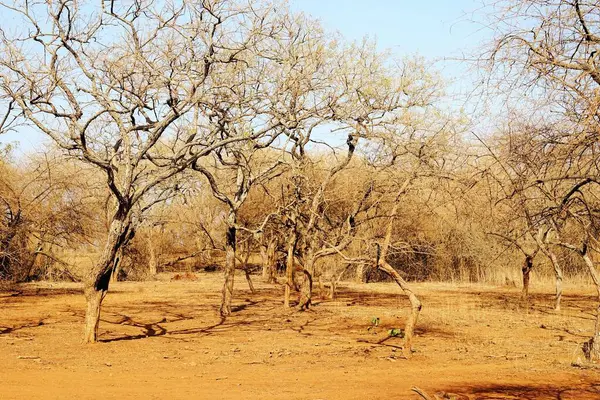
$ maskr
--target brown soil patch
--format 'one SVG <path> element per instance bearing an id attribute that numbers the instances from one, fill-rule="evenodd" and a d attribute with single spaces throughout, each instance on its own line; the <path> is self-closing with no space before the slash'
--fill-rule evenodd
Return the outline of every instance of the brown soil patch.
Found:
<path id="1" fill-rule="evenodd" d="M 430 393 L 447 392 L 459 399 L 600 399 L 600 370 L 575 368 L 570 365 L 580 356 L 579 346 L 592 332 L 595 305 L 591 291 L 577 292 L 567 289 L 562 312 L 553 312 L 551 294 L 534 293 L 529 305 L 518 300 L 519 290 L 473 286 L 455 287 L 443 284 L 425 284 L 415 286 L 425 305 L 415 339 L 415 355 L 410 361 L 401 358 L 401 338 L 386 338 L 388 329 L 401 327 L 409 305 L 394 284 L 342 285 L 337 301 L 318 301 L 311 312 L 284 311 L 282 307 L 282 286 L 256 283 L 257 293 L 251 295 L 240 275 L 234 315 L 223 323 L 217 316 L 221 274 L 197 274 L 198 281 L 116 283 L 105 300 L 100 330 L 103 343 L 81 345 L 84 302 L 80 287 L 74 284 L 27 284 L 16 292 L 0 294 L 0 399 L 123 399 L 127 398 L 170 399 L 418 399 L 410 389 L 415 385 Z M 368 330 L 372 317 L 380 317 L 381 326 Z"/>

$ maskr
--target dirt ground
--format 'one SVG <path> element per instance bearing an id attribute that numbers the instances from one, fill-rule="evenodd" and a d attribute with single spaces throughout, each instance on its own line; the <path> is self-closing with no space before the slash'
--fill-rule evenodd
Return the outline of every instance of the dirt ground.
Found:
<path id="1" fill-rule="evenodd" d="M 242 277 L 238 277 L 234 315 L 222 323 L 217 316 L 221 274 L 197 274 L 198 281 L 177 281 L 127 282 L 114 284 L 105 301 L 100 329 L 102 343 L 81 345 L 84 300 L 79 284 L 27 284 L 17 292 L 0 293 L 0 399 L 132 399 L 419 399 L 411 389 L 415 385 L 431 394 L 445 392 L 450 399 L 600 399 L 600 369 L 573 367 L 572 363 L 580 356 L 579 346 L 592 333 L 594 314 L 593 290 L 567 287 L 562 312 L 553 312 L 551 288 L 535 288 L 529 305 L 519 300 L 519 289 L 439 284 L 414 285 L 425 305 L 418 326 L 413 359 L 402 359 L 400 337 L 387 338 L 389 329 L 402 326 L 409 304 L 394 284 L 342 284 L 337 300 L 319 300 L 310 312 L 285 311 L 282 306 L 283 286 L 263 284 L 255 277 L 256 293 L 250 293 Z M 369 329 L 374 317 L 380 318 L 380 326 Z"/>

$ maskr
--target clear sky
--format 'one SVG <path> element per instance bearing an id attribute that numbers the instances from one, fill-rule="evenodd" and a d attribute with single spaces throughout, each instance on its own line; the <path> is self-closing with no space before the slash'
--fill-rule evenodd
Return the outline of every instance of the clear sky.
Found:
<path id="1" fill-rule="evenodd" d="M 483 41 L 489 38 L 491 32 L 481 23 L 485 18 L 481 0 L 430 0 L 426 1 L 398 0 L 289 0 L 292 10 L 306 13 L 320 19 L 326 30 L 339 32 L 348 40 L 360 40 L 366 36 L 377 40 L 380 49 L 389 49 L 399 56 L 408 55 L 420 55 L 431 61 L 432 66 L 442 73 L 448 83 L 450 95 L 467 92 L 472 85 L 470 73 L 466 64 L 458 61 L 461 57 L 473 54 Z M 0 137 L 0 143 L 20 141 L 22 151 L 40 146 L 40 136 L 33 134 L 27 128 L 27 134 L 11 134 Z"/>
<path id="2" fill-rule="evenodd" d="M 390 48 L 399 54 L 419 54 L 428 58 L 454 57 L 474 47 L 486 34 L 486 30 L 482 30 L 479 21 L 484 20 L 481 0 L 431 0 L 425 1 L 395 0 L 289 0 L 293 10 L 307 13 L 319 18 L 327 29 L 341 32 L 348 39 L 359 40 L 366 36 L 375 37 L 381 48 Z"/>
<path id="3" fill-rule="evenodd" d="M 458 60 L 473 55 L 483 42 L 491 38 L 491 30 L 485 27 L 485 10 L 481 0 L 430 0 L 426 1 L 394 0 L 289 0 L 292 10 L 308 13 L 321 20 L 326 29 L 339 32 L 346 38 L 352 40 L 360 40 L 366 36 L 376 39 L 380 49 L 389 49 L 399 56 L 417 54 L 430 60 L 433 66 L 442 73 L 448 82 L 452 82 L 454 91 L 465 91 L 470 87 L 469 76 L 469 65 Z"/>

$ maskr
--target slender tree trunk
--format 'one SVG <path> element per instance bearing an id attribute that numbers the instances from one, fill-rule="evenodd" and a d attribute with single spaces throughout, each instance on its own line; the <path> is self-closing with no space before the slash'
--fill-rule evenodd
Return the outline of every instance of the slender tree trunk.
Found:
<path id="1" fill-rule="evenodd" d="M 261 254 L 262 268 L 262 277 L 265 282 L 268 282 L 269 278 L 269 273 L 268 269 L 269 269 L 268 257 L 267 252 L 268 254 L 268 244 L 265 246 L 261 246 L 260 250 Z"/>
<path id="2" fill-rule="evenodd" d="M 366 279 L 365 278 L 365 271 L 364 264 L 360 263 L 362 264 L 357 264 L 356 270 L 355 281 L 357 283 L 365 283 Z"/>
<path id="3" fill-rule="evenodd" d="M 276 279 L 277 271 L 277 244 L 274 240 L 268 249 L 267 256 L 268 254 L 268 261 L 269 265 L 268 270 L 269 272 L 268 283 L 277 283 L 277 277 Z"/>
<path id="4" fill-rule="evenodd" d="M 533 259 L 531 255 L 526 255 L 524 263 L 522 269 L 523 281 L 522 298 L 527 299 L 529 295 L 530 274 L 533 268 Z"/>
<path id="5" fill-rule="evenodd" d="M 413 177 L 409 177 L 405 181 L 397 193 L 394 205 L 392 208 L 386 230 L 383 246 L 377 248 L 377 267 L 395 280 L 404 293 L 408 296 L 411 307 L 411 313 L 405 325 L 405 342 L 403 348 L 403 353 L 406 358 L 412 358 L 412 342 L 414 334 L 414 329 L 418 319 L 419 314 L 422 308 L 422 303 L 407 283 L 401 276 L 387 261 L 387 253 L 391 242 L 391 238 L 393 230 L 393 222 L 397 215 L 401 197 L 406 191 L 412 181 Z"/>
<path id="6" fill-rule="evenodd" d="M 107 293 L 117 254 L 125 242 L 128 235 L 129 226 L 126 222 L 127 216 L 127 210 L 120 209 L 111 223 L 105 246 L 100 258 L 87 275 L 84 281 L 84 292 L 87 304 L 85 320 L 84 343 L 95 343 L 98 339 L 98 331 L 100 316 L 101 304 Z"/>
<path id="7" fill-rule="evenodd" d="M 117 282 L 121 270 L 123 254 L 124 246 L 121 246 L 117 252 L 114 261 L 114 266 L 112 270 L 111 281 L 113 283 Z"/>
<path id="8" fill-rule="evenodd" d="M 236 264 L 236 230 L 235 226 L 236 220 L 236 214 L 234 211 L 230 211 L 228 218 L 228 228 L 226 234 L 226 243 L 225 245 L 226 255 L 224 277 L 224 282 L 222 292 L 222 299 L 220 309 L 220 315 L 224 318 L 232 314 L 231 306 L 233 295 Z"/>
<path id="9" fill-rule="evenodd" d="M 276 276 L 275 278 L 276 270 L 276 244 L 277 244 L 275 240 L 270 240 L 265 248 L 261 249 L 261 253 L 263 261 L 262 278 L 268 283 L 276 283 Z"/>
<path id="10" fill-rule="evenodd" d="M 333 275 L 330 279 L 330 289 L 329 296 L 328 296 L 330 300 L 335 300 L 335 298 L 337 290 L 337 284 L 336 280 L 334 276 Z"/>
<path id="11" fill-rule="evenodd" d="M 584 352 L 589 361 L 600 361 L 600 274 L 585 249 L 582 256 L 587 266 L 597 291 L 598 302 L 594 333 L 593 337 L 584 345 Z"/>
<path id="12" fill-rule="evenodd" d="M 411 313 L 405 325 L 405 342 L 403 350 L 405 357 L 410 358 L 412 355 L 412 342 L 414 334 L 414 329 L 418 319 L 419 314 L 422 308 L 422 303 L 406 282 L 395 269 L 394 269 L 384 260 L 380 260 L 379 264 L 379 268 L 394 279 L 394 280 L 408 297 L 411 307 Z"/>
<path id="13" fill-rule="evenodd" d="M 300 290 L 298 306 L 298 310 L 308 310 L 312 302 L 312 298 L 313 278 L 315 270 L 315 261 L 313 251 L 309 249 L 304 267 L 301 271 L 304 275 L 301 285 Z"/>
<path id="14" fill-rule="evenodd" d="M 158 263 L 156 251 L 156 247 L 154 243 L 152 234 L 150 233 L 147 238 L 147 245 L 149 256 L 148 266 L 149 268 L 149 275 L 154 278 L 157 274 L 157 267 Z"/>
<path id="15" fill-rule="evenodd" d="M 555 311 L 560 311 L 561 307 L 562 289 L 563 273 L 555 253 L 548 249 L 547 252 L 553 266 L 555 273 Z"/>
<path id="16" fill-rule="evenodd" d="M 249 272 L 247 268 L 245 268 L 244 271 L 247 282 L 251 293 L 255 293 L 255 289 Z"/>
<path id="17" fill-rule="evenodd" d="M 284 307 L 289 309 L 290 305 L 290 300 L 294 277 L 294 256 L 297 238 L 297 233 L 294 228 L 290 234 L 287 245 L 286 268 L 286 278 L 284 300 Z"/>
<path id="18" fill-rule="evenodd" d="M 9 223 L 8 230 L 4 237 L 1 238 L 0 243 L 0 278 L 3 274 L 6 277 L 15 278 L 12 276 L 11 265 L 11 257 L 10 253 L 11 249 L 11 243 L 17 232 L 16 228 L 12 225 L 17 225 L 13 223 Z"/>
<path id="19" fill-rule="evenodd" d="M 555 253 L 548 245 L 546 241 L 548 232 L 544 233 L 541 229 L 536 237 L 535 237 L 539 247 L 543 254 L 550 259 L 552 265 L 555 272 L 555 311 L 559 311 L 561 308 L 562 288 L 563 274 L 561 266 Z"/>
<path id="20" fill-rule="evenodd" d="M 40 240 L 35 248 L 32 255 L 27 264 L 27 268 L 24 268 L 19 277 L 17 277 L 17 281 L 21 282 L 29 279 L 33 272 L 36 266 L 36 264 L 40 254 L 43 250 L 44 246 L 44 241 Z"/>
<path id="21" fill-rule="evenodd" d="M 240 264 L 241 264 L 239 268 L 243 270 L 247 282 L 251 293 L 255 293 L 255 289 L 252 281 L 249 268 L 248 263 L 251 253 L 251 247 L 249 243 L 245 244 L 242 249 L 241 247 L 239 252 L 244 254 L 243 258 L 239 258 Z"/>
<path id="22" fill-rule="evenodd" d="M 319 289 L 320 293 L 320 297 L 321 299 L 325 299 L 326 297 L 326 289 L 323 281 L 323 277 L 322 274 L 319 274 L 318 279 Z"/>

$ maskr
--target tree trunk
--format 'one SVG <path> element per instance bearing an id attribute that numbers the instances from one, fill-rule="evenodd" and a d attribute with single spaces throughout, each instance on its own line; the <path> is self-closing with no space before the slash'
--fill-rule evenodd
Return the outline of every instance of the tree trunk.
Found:
<path id="1" fill-rule="evenodd" d="M 308 310 L 312 302 L 312 292 L 314 271 L 315 261 L 311 251 L 309 253 L 304 268 L 300 271 L 304 275 L 301 283 L 298 306 L 298 310 Z"/>
<path id="2" fill-rule="evenodd" d="M 255 289 L 253 285 L 249 271 L 246 267 L 244 270 L 244 271 L 247 282 L 251 293 L 255 293 Z"/>
<path id="3" fill-rule="evenodd" d="M 276 283 L 275 271 L 276 269 L 276 241 L 272 239 L 268 243 L 265 249 L 261 249 L 261 253 L 263 261 L 262 278 L 268 283 Z"/>
<path id="4" fill-rule="evenodd" d="M 325 299 L 326 297 L 326 289 L 323 280 L 323 275 L 321 274 L 319 274 L 318 279 L 319 290 L 321 299 Z"/>
<path id="5" fill-rule="evenodd" d="M 243 270 L 247 282 L 251 293 L 255 293 L 255 289 L 252 281 L 249 268 L 248 263 L 251 253 L 251 247 L 249 243 L 244 244 L 246 245 L 241 246 L 238 253 L 243 253 L 244 255 L 242 259 L 241 256 L 238 260 L 240 263 L 239 269 Z"/>
<path id="6" fill-rule="evenodd" d="M 414 331 L 422 306 L 421 302 L 414 292 L 410 288 L 406 281 L 400 275 L 386 260 L 388 250 L 390 246 L 393 229 L 393 222 L 397 215 L 401 197 L 406 191 L 412 181 L 413 177 L 409 177 L 404 182 L 397 193 L 395 202 L 390 214 L 386 229 L 383 246 L 377 248 L 377 261 L 376 266 L 381 270 L 393 278 L 403 291 L 408 296 L 411 307 L 411 313 L 405 325 L 405 342 L 403 348 L 403 353 L 406 358 L 411 358 L 412 354 L 412 342 Z"/>
<path id="7" fill-rule="evenodd" d="M 268 282 L 269 277 L 269 273 L 268 269 L 269 269 L 268 257 L 267 252 L 268 254 L 268 243 L 267 246 L 261 245 L 260 249 L 262 265 L 262 277 L 264 281 Z"/>
<path id="8" fill-rule="evenodd" d="M 290 305 L 290 300 L 292 287 L 294 284 L 294 257 L 296 242 L 297 234 L 295 228 L 290 234 L 287 245 L 286 268 L 286 278 L 284 300 L 284 307 L 289 309 Z"/>
<path id="9" fill-rule="evenodd" d="M 550 259 L 552 265 L 555 272 L 555 311 L 559 311 L 561 309 L 562 287 L 563 275 L 562 270 L 557 257 L 555 253 L 548 245 L 546 241 L 548 232 L 544 234 L 540 229 L 540 233 L 535 237 L 539 247 L 543 254 Z"/>
<path id="10" fill-rule="evenodd" d="M 8 231 L 5 236 L 0 239 L 0 278 L 13 278 L 11 268 L 11 257 L 10 253 L 11 249 L 11 243 L 13 239 L 16 235 L 17 231 L 15 227 L 21 219 L 17 217 L 17 223 L 13 222 L 8 224 Z"/>
<path id="11" fill-rule="evenodd" d="M 527 299 L 529 295 L 529 290 L 530 274 L 533 268 L 533 256 L 527 255 L 524 262 L 522 269 L 523 281 L 522 298 Z"/>
<path id="12" fill-rule="evenodd" d="M 224 282 L 222 292 L 222 300 L 220 308 L 220 314 L 222 318 L 224 318 L 232 314 L 231 306 L 233 295 L 236 264 L 236 230 L 235 226 L 236 220 L 236 213 L 232 211 L 229 213 L 228 220 L 228 228 L 226 234 L 226 243 L 225 245 L 226 255 L 224 277 Z"/>
<path id="13" fill-rule="evenodd" d="M 563 273 L 557 258 L 554 252 L 548 249 L 547 252 L 548 256 L 550 259 L 554 269 L 555 273 L 555 289 L 556 287 L 555 296 L 555 311 L 560 311 L 561 307 L 562 289 Z"/>
<path id="14" fill-rule="evenodd" d="M 120 273 L 122 264 L 123 252 L 124 247 L 122 245 L 117 252 L 114 261 L 114 266 L 112 270 L 111 280 L 112 284 L 118 281 L 118 277 Z"/>
<path id="15" fill-rule="evenodd" d="M 582 255 L 593 281 L 596 287 L 598 300 L 597 314 L 596 317 L 594 333 L 593 337 L 587 342 L 583 346 L 584 353 L 589 361 L 597 362 L 600 361 L 600 274 L 596 268 L 592 260 L 585 249 Z"/>
<path id="16" fill-rule="evenodd" d="M 328 296 L 330 300 L 335 300 L 336 292 L 337 288 L 337 284 L 336 280 L 334 276 L 333 275 L 330 279 L 330 289 L 329 296 Z"/>
<path id="17" fill-rule="evenodd" d="M 149 275 L 154 278 L 157 274 L 157 267 L 158 263 L 156 251 L 156 247 L 154 244 L 153 240 L 153 236 L 150 234 L 148 234 L 147 241 L 147 245 L 149 256 L 149 260 L 148 264 L 149 270 Z"/>
<path id="18" fill-rule="evenodd" d="M 42 253 L 44 248 L 44 242 L 41 240 L 39 240 L 38 243 L 29 260 L 27 260 L 27 267 L 19 270 L 19 275 L 16 280 L 19 282 L 27 281 L 33 273 L 37 263 L 40 253 Z"/>
<path id="19" fill-rule="evenodd" d="M 100 319 L 101 304 L 108 290 L 108 281 L 105 288 L 97 290 L 94 286 L 90 286 L 86 285 L 84 292 L 86 299 L 87 306 L 85 320 L 84 343 L 95 343 L 98 338 L 98 331 Z"/>
<path id="20" fill-rule="evenodd" d="M 403 350 L 405 357 L 410 358 L 412 355 L 412 342 L 414 331 L 422 306 L 421 302 L 416 295 L 410 288 L 407 283 L 396 270 L 391 267 L 385 260 L 380 260 L 378 265 L 380 269 L 394 279 L 409 299 L 411 307 L 411 313 L 405 325 L 405 342 Z"/>
<path id="21" fill-rule="evenodd" d="M 357 265 L 356 269 L 355 282 L 358 283 L 365 283 L 366 281 L 365 277 L 366 277 L 364 265 L 363 263 Z"/>
<path id="22" fill-rule="evenodd" d="M 117 255 L 129 236 L 129 225 L 126 221 L 128 212 L 120 208 L 111 223 L 104 249 L 100 258 L 87 275 L 84 281 L 84 292 L 87 304 L 85 320 L 84 343 L 95 343 L 98 339 L 98 329 L 100 317 L 101 304 L 108 290 L 110 279 L 114 268 Z"/>

